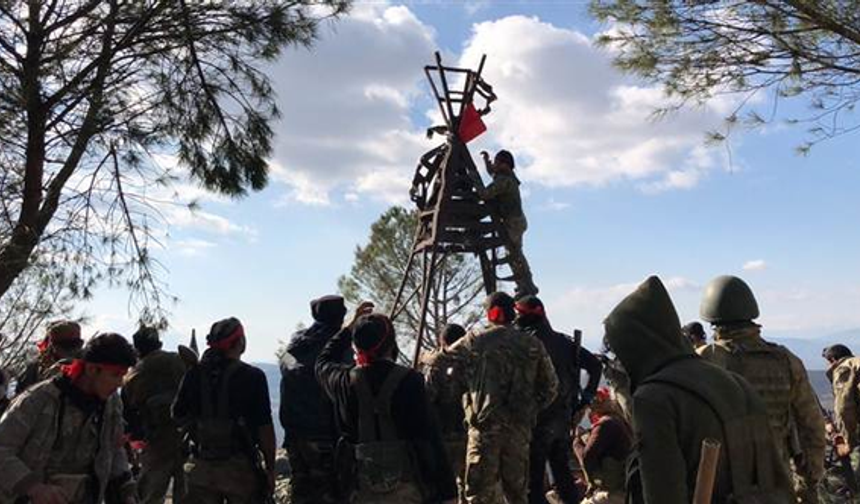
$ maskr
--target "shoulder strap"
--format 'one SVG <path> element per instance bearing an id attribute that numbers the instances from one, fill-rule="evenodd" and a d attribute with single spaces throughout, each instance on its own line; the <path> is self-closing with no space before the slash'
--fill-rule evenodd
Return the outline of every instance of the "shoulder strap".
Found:
<path id="1" fill-rule="evenodd" d="M 391 399 L 395 390 L 408 372 L 407 368 L 395 365 L 390 370 L 377 394 L 373 394 L 365 372 L 358 367 L 353 374 L 359 409 L 359 442 L 382 441 L 397 441 L 397 432 L 391 414 Z"/>
<path id="2" fill-rule="evenodd" d="M 239 367 L 239 363 L 231 360 L 226 366 L 221 377 L 217 408 L 213 403 L 212 396 L 212 387 L 210 374 L 204 368 L 198 368 L 200 373 L 201 418 L 227 418 L 229 415 L 229 383 L 232 376 Z"/>
<path id="3" fill-rule="evenodd" d="M 216 413 L 219 418 L 229 418 L 229 385 L 232 377 L 240 367 L 239 361 L 230 361 L 227 365 L 223 373 L 221 380 L 218 401 L 218 405 Z"/>
<path id="4" fill-rule="evenodd" d="M 668 376 L 659 376 L 647 380 L 643 383 L 661 383 L 684 391 L 694 396 L 707 405 L 721 422 L 723 435 L 724 454 L 733 488 L 735 494 L 742 494 L 744 489 L 748 489 L 755 486 L 766 489 L 775 487 L 775 483 L 772 471 L 766 470 L 770 460 L 766 445 L 758 440 L 755 433 L 763 429 L 769 429 L 765 418 L 758 418 L 754 415 L 744 415 L 744 420 L 752 420 L 753 425 L 735 425 L 737 420 L 728 420 L 714 404 L 713 398 L 709 399 L 708 394 L 698 390 L 696 386 Z M 754 467 L 748 467 L 748 461 L 739 445 L 751 443 L 755 454 Z M 746 391 L 746 405 L 749 410 L 752 393 L 735 375 L 731 375 L 733 380 Z M 753 484 L 742 475 L 749 473 L 754 470 Z M 741 443 L 736 443 L 735 435 L 740 435 L 744 438 Z M 738 468 L 738 465 L 747 467 Z"/>

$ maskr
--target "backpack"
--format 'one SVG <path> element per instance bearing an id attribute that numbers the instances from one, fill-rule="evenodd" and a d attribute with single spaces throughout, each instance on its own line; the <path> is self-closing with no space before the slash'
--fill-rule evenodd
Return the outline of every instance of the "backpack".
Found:
<path id="1" fill-rule="evenodd" d="M 357 396 L 359 409 L 358 428 L 358 442 L 353 446 L 357 482 L 360 489 L 379 494 L 391 493 L 404 481 L 411 479 L 412 455 L 408 442 L 399 439 L 391 413 L 391 399 L 395 390 L 408 373 L 406 368 L 394 365 L 376 395 L 373 394 L 365 372 L 360 368 L 354 368 L 351 374 L 351 381 Z"/>
<path id="2" fill-rule="evenodd" d="M 224 460 L 229 458 L 241 448 L 238 444 L 234 432 L 238 425 L 236 421 L 230 417 L 229 392 L 228 385 L 232 376 L 239 367 L 238 362 L 232 361 L 225 366 L 220 382 L 220 386 L 217 397 L 217 404 L 213 406 L 211 375 L 201 368 L 200 379 L 201 413 L 196 422 L 195 443 L 197 457 L 207 460 Z"/>
<path id="3" fill-rule="evenodd" d="M 766 415 L 746 415 L 729 419 L 718 405 L 722 402 L 711 391 L 700 387 L 698 383 L 665 373 L 647 380 L 643 383 L 659 383 L 682 390 L 696 397 L 708 406 L 720 421 L 723 427 L 722 451 L 729 470 L 733 492 L 726 500 L 726 504 L 785 504 L 793 501 L 791 496 L 786 493 L 786 489 L 780 488 L 774 477 L 776 470 L 773 463 L 773 454 L 769 453 L 769 447 L 757 433 L 768 432 L 769 427 Z M 737 384 L 747 391 L 747 397 L 753 397 L 754 393 L 742 378 L 732 375 Z M 751 445 L 755 454 L 755 459 L 751 461 L 744 455 Z M 749 481 L 745 474 L 755 474 L 754 481 Z M 632 464 L 634 473 L 637 468 Z"/>

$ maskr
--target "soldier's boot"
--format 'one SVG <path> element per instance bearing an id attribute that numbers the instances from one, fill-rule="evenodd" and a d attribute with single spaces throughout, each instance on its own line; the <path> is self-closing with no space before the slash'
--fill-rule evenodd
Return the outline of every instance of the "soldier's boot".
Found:
<path id="1" fill-rule="evenodd" d="M 515 292 L 515 298 L 520 298 L 529 295 L 537 295 L 539 291 L 538 287 L 534 284 L 530 268 L 527 261 L 521 251 L 511 250 L 509 253 L 508 263 L 513 274 L 516 285 Z"/>

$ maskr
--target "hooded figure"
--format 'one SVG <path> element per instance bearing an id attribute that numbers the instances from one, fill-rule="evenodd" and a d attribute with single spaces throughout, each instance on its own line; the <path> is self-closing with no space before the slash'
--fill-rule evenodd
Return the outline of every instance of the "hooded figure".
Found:
<path id="1" fill-rule="evenodd" d="M 722 444 L 713 493 L 713 503 L 744 502 L 749 498 L 762 503 L 787 503 L 791 501 L 788 476 L 778 458 L 763 404 L 742 378 L 703 361 L 696 356 L 690 343 L 683 335 L 677 314 L 665 288 L 657 277 L 652 276 L 621 302 L 604 321 L 606 344 L 629 373 L 633 394 L 633 419 L 636 448 L 628 478 L 628 502 L 652 504 L 688 504 L 693 498 L 703 439 L 714 439 Z"/>

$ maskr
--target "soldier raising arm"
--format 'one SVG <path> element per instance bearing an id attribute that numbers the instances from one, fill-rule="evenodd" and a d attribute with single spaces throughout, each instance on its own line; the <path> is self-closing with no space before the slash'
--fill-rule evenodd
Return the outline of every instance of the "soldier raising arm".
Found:
<path id="1" fill-rule="evenodd" d="M 334 404 L 336 420 L 343 437 L 342 441 L 353 447 L 351 460 L 356 466 L 357 482 L 349 482 L 357 503 L 419 504 L 423 502 L 455 503 L 457 491 L 450 465 L 447 461 L 443 443 L 425 394 L 423 377 L 417 372 L 394 363 L 398 352 L 393 326 L 386 316 L 370 312 L 374 305 L 365 302 L 359 308 L 350 325 L 343 329 L 325 346 L 316 363 L 316 373 L 320 384 Z M 342 364 L 341 357 L 351 343 L 356 353 L 356 365 Z"/>

